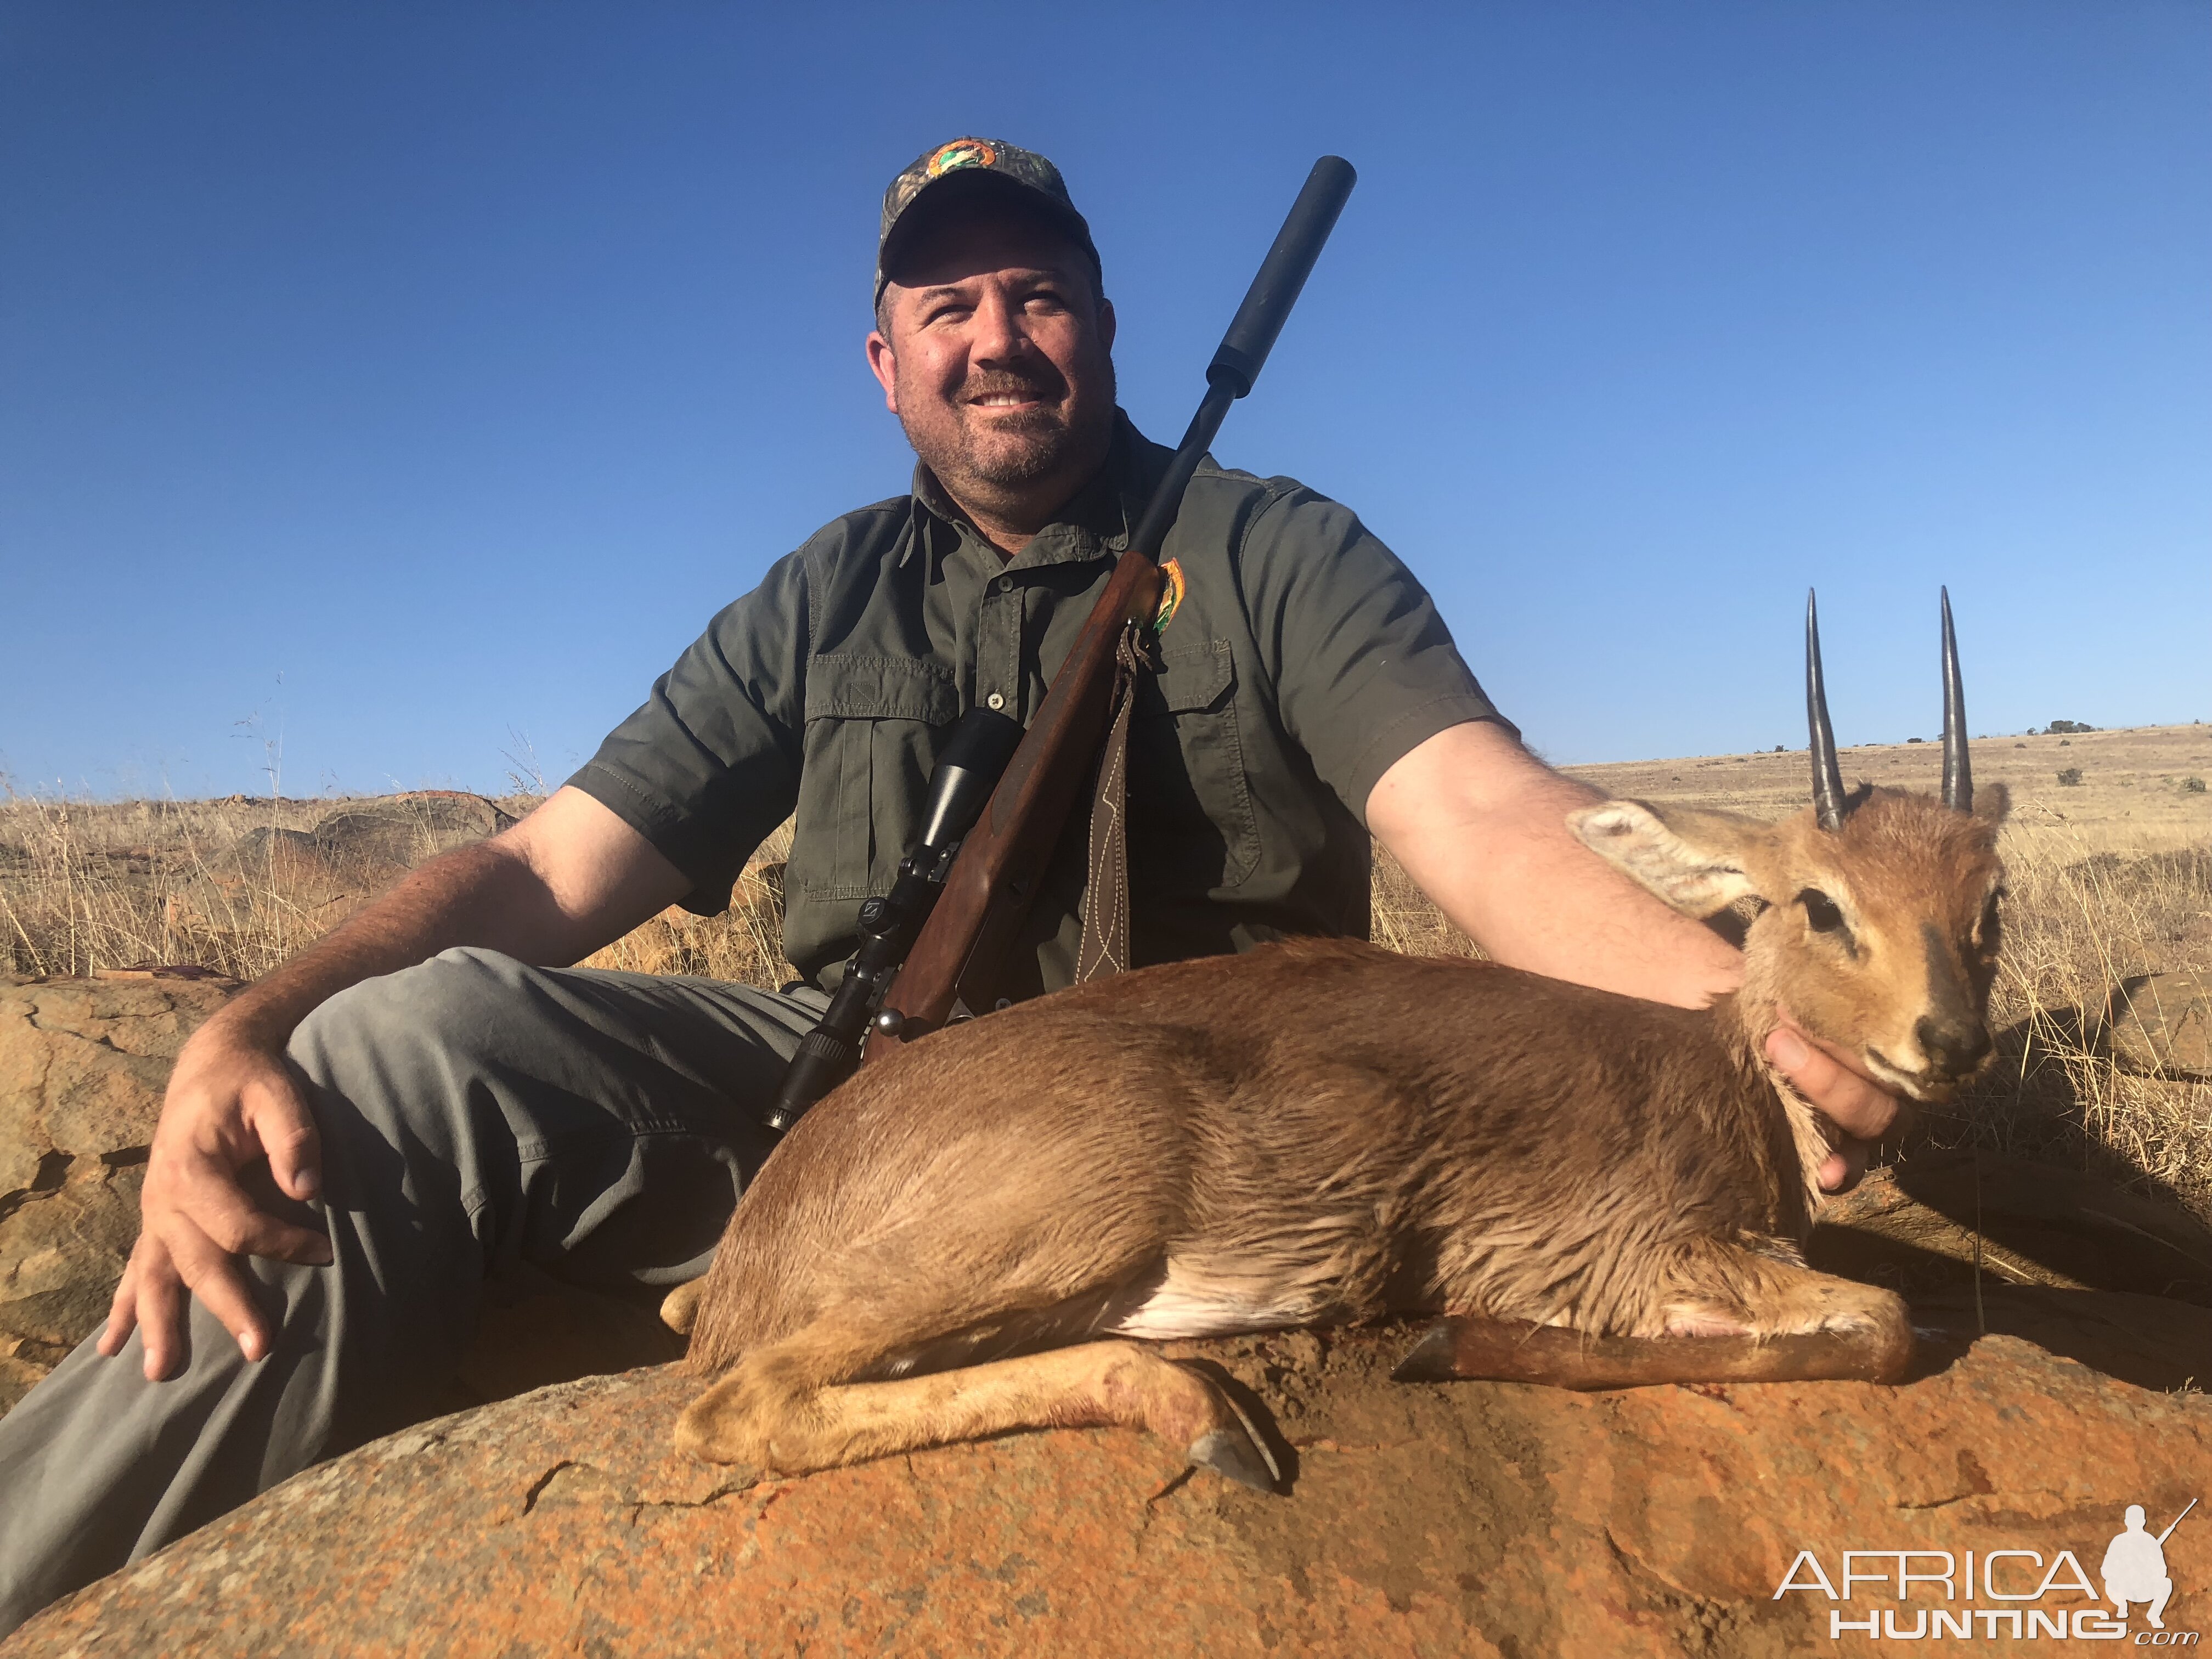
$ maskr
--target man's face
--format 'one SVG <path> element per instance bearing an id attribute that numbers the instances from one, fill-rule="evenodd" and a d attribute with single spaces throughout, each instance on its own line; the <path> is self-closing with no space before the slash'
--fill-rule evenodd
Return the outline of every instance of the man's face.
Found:
<path id="1" fill-rule="evenodd" d="M 1098 469 L 1110 445 L 1115 392 L 1109 354 L 1115 323 L 1110 306 L 1096 294 L 1089 261 L 1079 246 L 1049 223 L 1006 204 L 980 199 L 941 209 L 895 266 L 868 348 L 871 364 L 915 451 L 955 500 L 969 510 L 1037 526 Z"/>

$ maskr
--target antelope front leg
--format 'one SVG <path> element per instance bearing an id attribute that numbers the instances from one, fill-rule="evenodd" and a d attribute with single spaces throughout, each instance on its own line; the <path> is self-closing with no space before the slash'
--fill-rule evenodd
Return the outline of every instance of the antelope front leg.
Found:
<path id="1" fill-rule="evenodd" d="M 1127 1342 L 1103 1341 L 913 1378 L 805 1388 L 787 1381 L 791 1370 L 773 1348 L 749 1358 L 683 1413 L 676 1429 L 678 1449 L 710 1462 L 753 1464 L 785 1474 L 808 1473 L 898 1453 L 1020 1430 L 1089 1426 L 1139 1427 L 1186 1448 L 1189 1460 L 1259 1490 L 1273 1491 L 1280 1474 L 1259 1437 L 1231 1401 L 1199 1373 Z"/>
<path id="2" fill-rule="evenodd" d="M 1399 1381 L 1513 1380 L 1583 1390 L 1701 1382 L 1899 1381 L 1911 1360 L 1912 1334 L 1905 1305 L 1893 1293 L 1747 1252 L 1735 1252 L 1710 1289 L 1680 1292 L 1662 1309 L 1668 1335 L 1649 1338 L 1588 1335 L 1566 1328 L 1450 1316 L 1431 1328 L 1392 1374 Z"/>

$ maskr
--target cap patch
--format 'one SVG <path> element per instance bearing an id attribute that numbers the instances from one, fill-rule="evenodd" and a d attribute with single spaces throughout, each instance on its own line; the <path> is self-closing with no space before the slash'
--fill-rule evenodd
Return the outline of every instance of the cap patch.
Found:
<path id="1" fill-rule="evenodd" d="M 926 166 L 927 177 L 933 180 L 956 170 L 979 167 L 989 169 L 996 165 L 998 157 L 994 148 L 988 142 L 972 138 L 963 138 L 946 143 L 930 156 Z"/>

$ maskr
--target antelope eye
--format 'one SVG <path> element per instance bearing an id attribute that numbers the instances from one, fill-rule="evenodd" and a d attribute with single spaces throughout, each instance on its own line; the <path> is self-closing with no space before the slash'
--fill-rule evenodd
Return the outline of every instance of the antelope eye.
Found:
<path id="1" fill-rule="evenodd" d="M 1848 942 L 1849 932 L 1840 909 L 1828 896 L 1816 889 L 1807 888 L 1796 896 L 1805 910 L 1808 923 L 1816 931 L 1841 936 Z"/>
<path id="2" fill-rule="evenodd" d="M 2005 896 L 2002 889 L 1991 891 L 1985 902 L 1977 930 L 1977 941 L 1986 950 L 1995 950 L 2002 932 L 2002 901 Z"/>

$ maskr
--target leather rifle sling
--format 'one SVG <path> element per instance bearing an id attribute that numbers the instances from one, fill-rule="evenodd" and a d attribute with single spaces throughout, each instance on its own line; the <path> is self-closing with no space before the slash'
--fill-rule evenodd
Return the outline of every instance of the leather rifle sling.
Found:
<path id="1" fill-rule="evenodd" d="M 1109 725 L 1099 759 L 1089 830 L 1084 921 L 1074 977 L 1077 983 L 1127 969 L 1130 963 L 1130 905 L 1127 844 L 1126 786 L 1127 742 L 1138 672 L 1139 624 L 1125 622 L 1117 646 Z"/>

